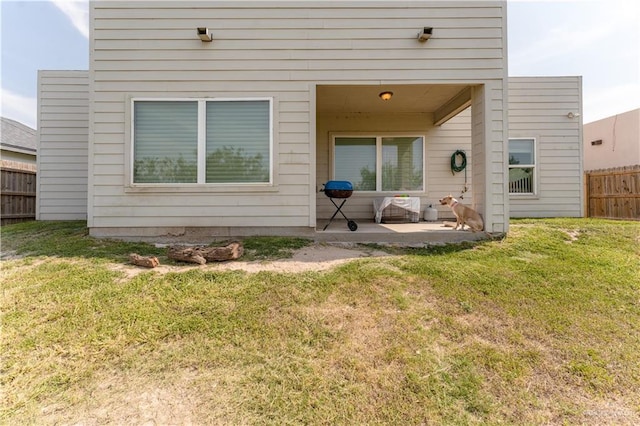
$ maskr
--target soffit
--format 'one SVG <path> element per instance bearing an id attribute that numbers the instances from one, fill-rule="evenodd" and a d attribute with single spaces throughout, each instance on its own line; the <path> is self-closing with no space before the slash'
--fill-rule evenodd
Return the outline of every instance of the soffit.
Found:
<path id="1" fill-rule="evenodd" d="M 445 105 L 469 85 L 448 85 L 322 85 L 317 87 L 317 112 L 322 113 L 338 112 L 343 113 L 430 113 Z M 380 99 L 378 95 L 384 91 L 393 91 L 393 97 L 387 101 Z"/>

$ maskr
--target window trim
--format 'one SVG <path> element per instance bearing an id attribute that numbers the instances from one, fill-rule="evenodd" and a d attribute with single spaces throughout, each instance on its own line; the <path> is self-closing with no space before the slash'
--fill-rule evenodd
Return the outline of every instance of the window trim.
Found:
<path id="1" fill-rule="evenodd" d="M 423 183 L 422 181 L 423 190 L 401 191 L 404 193 L 414 195 L 423 195 L 427 193 L 427 142 L 426 135 L 420 131 L 414 132 L 330 132 L 330 151 L 329 155 L 330 169 L 330 175 L 331 179 L 335 179 L 335 168 L 336 164 L 335 157 L 335 144 L 336 138 L 376 138 L 376 191 L 354 191 L 354 194 L 374 195 L 396 194 L 401 190 L 384 191 L 377 189 L 382 187 L 382 177 L 381 173 L 382 161 L 382 138 L 405 137 L 409 137 L 422 138 L 423 145 L 422 150 L 423 157 L 422 160 Z"/>
<path id="2" fill-rule="evenodd" d="M 539 170 L 538 164 L 539 160 L 538 143 L 538 138 L 533 136 L 511 136 L 508 138 L 507 157 L 507 191 L 509 184 L 509 171 L 513 168 L 533 168 L 534 172 L 532 187 L 533 192 L 523 193 L 513 193 L 509 191 L 508 192 L 509 197 L 526 198 L 538 198 L 538 192 Z M 533 141 L 533 146 L 534 164 L 514 165 L 509 164 L 510 150 L 509 144 L 513 140 L 529 140 Z"/>
<path id="3" fill-rule="evenodd" d="M 275 97 L 217 97 L 213 98 L 199 97 L 141 97 L 131 96 L 127 105 L 128 109 L 127 114 L 129 124 L 126 139 L 128 146 L 126 150 L 125 169 L 125 192 L 162 192 L 175 193 L 187 191 L 198 192 L 206 191 L 218 192 L 277 191 L 277 185 L 275 181 L 276 171 L 276 153 L 274 140 L 275 130 L 275 109 L 276 101 Z M 134 173 L 135 125 L 134 121 L 135 103 L 144 101 L 163 102 L 198 102 L 198 124 L 197 183 L 134 183 Z M 207 102 L 243 102 L 246 101 L 267 101 L 269 112 L 269 182 L 206 183 L 206 108 Z"/>

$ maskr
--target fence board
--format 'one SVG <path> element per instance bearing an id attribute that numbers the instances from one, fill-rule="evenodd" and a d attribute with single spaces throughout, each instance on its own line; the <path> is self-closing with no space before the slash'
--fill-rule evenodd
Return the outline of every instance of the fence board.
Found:
<path id="1" fill-rule="evenodd" d="M 35 220 L 36 214 L 36 172 L 31 170 L 23 170 L 4 167 L 0 169 L 0 183 L 1 191 L 0 209 L 1 225 L 15 223 L 30 220 Z"/>
<path id="2" fill-rule="evenodd" d="M 585 199 L 587 204 L 586 209 L 587 217 L 594 217 L 616 219 L 640 220 L 640 165 L 635 166 L 591 171 L 585 173 L 586 194 Z"/>

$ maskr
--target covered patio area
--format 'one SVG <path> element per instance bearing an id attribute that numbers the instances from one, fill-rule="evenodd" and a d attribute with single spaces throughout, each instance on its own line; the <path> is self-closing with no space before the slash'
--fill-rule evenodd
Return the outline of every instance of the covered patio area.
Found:
<path id="1" fill-rule="evenodd" d="M 487 233 L 456 230 L 446 225 L 444 221 L 429 222 L 423 221 L 416 223 L 377 223 L 372 220 L 357 220 L 358 229 L 350 232 L 345 219 L 335 219 L 327 228 L 323 230 L 328 221 L 324 220 L 318 221 L 314 240 L 322 242 L 340 242 L 415 245 L 443 244 L 485 240 L 498 236 L 491 234 L 491 238 Z"/>
<path id="2" fill-rule="evenodd" d="M 464 202 L 478 211 L 485 217 L 486 230 L 501 231 L 502 227 L 494 226 L 487 199 L 495 200 L 491 192 L 499 186 L 486 186 L 490 181 L 486 175 L 489 170 L 497 169 L 498 164 L 489 169 L 487 161 L 499 157 L 488 152 L 488 136 L 492 135 L 485 122 L 489 101 L 484 84 L 469 81 L 453 84 L 372 84 L 316 85 L 315 160 L 315 203 L 312 207 L 311 224 L 323 224 L 316 227 L 316 234 L 330 240 L 344 236 L 332 236 L 335 225 L 321 233 L 327 219 L 336 211 L 322 190 L 326 182 L 333 180 L 353 183 L 353 194 L 342 210 L 350 217 L 365 223 L 372 217 L 375 201 L 391 197 L 409 197 L 420 202 L 419 217 L 427 206 L 435 206 L 440 198 L 452 193 L 459 198 L 464 194 Z M 419 223 L 402 226 L 377 225 L 370 221 L 369 226 L 360 229 L 350 237 L 368 241 L 380 234 L 393 241 L 424 241 L 426 231 L 434 241 L 474 240 L 481 238 L 469 232 L 451 234 L 451 229 Z M 443 208 L 438 207 L 440 220 L 452 215 Z M 451 159 L 458 153 L 456 161 L 464 166 L 454 171 Z M 388 92 L 391 97 L 386 100 L 381 96 Z"/>

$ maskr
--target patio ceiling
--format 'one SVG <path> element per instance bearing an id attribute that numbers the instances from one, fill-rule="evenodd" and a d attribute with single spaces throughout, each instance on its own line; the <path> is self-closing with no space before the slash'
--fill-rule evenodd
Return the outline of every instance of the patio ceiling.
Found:
<path id="1" fill-rule="evenodd" d="M 320 85 L 317 89 L 317 112 L 322 113 L 336 112 L 343 113 L 434 113 L 434 122 L 446 116 L 449 118 L 467 107 L 470 99 L 470 93 L 469 86 L 464 84 L 456 85 L 449 84 L 437 85 Z M 393 91 L 393 97 L 387 101 L 380 99 L 378 94 L 385 91 Z"/>

